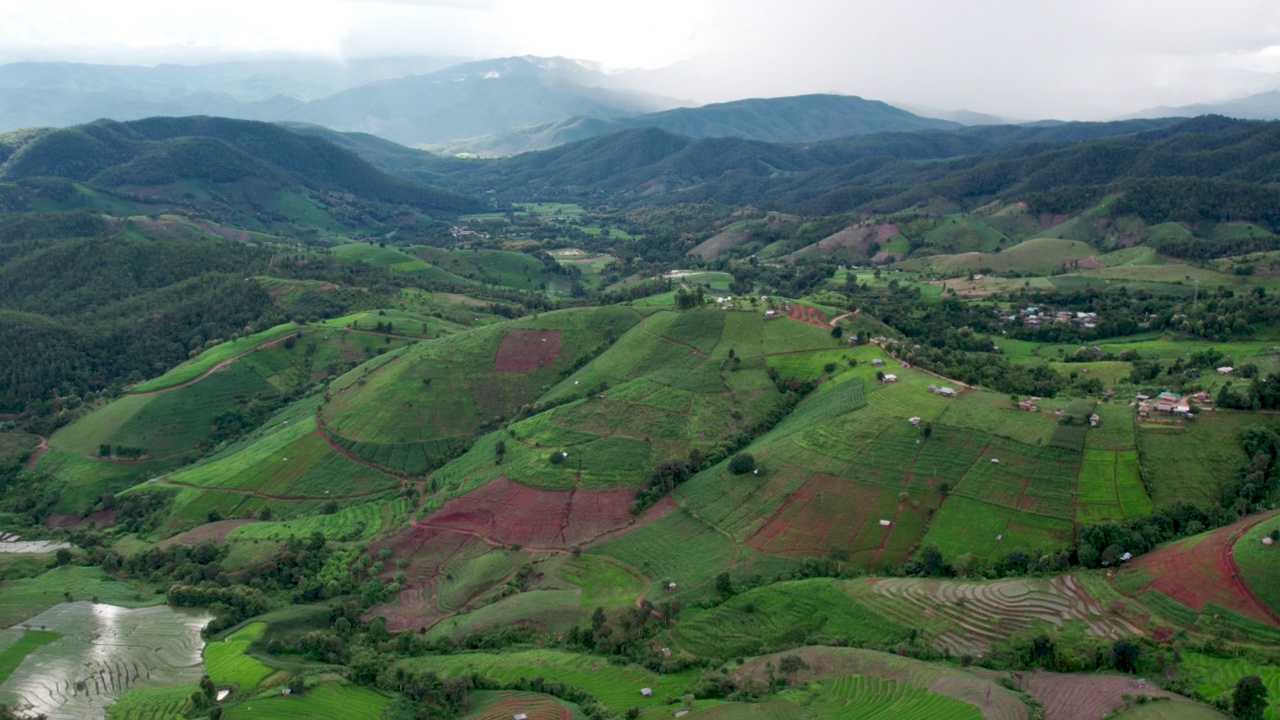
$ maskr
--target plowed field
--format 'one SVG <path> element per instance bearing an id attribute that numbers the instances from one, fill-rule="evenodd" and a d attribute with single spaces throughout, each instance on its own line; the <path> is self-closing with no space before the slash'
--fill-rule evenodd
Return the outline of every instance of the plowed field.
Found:
<path id="1" fill-rule="evenodd" d="M 494 370 L 498 372 L 527 372 L 552 363 L 563 354 L 560 342 L 561 330 L 511 329 L 501 341 L 497 350 L 494 361 Z"/>

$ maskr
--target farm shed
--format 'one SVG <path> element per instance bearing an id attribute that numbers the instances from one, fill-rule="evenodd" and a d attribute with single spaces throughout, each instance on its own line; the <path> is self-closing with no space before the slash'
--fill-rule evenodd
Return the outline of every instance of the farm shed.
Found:
<path id="1" fill-rule="evenodd" d="M 954 388 L 946 387 L 940 387 L 938 390 L 938 394 L 949 398 L 953 398 L 957 396 L 957 392 Z"/>
<path id="2" fill-rule="evenodd" d="M 912 417 L 908 419 L 909 424 L 916 426 L 920 425 L 921 421 L 921 417 Z"/>
<path id="3" fill-rule="evenodd" d="M 1018 403 L 1019 410 L 1034 412 L 1038 412 L 1038 407 L 1034 401 L 1030 400 L 1023 400 Z"/>
<path id="4" fill-rule="evenodd" d="M 1217 375 L 1229 375 L 1233 372 L 1234 368 L 1230 366 L 1223 366 L 1216 369 Z"/>
<path id="5" fill-rule="evenodd" d="M 1089 422 L 1091 427 L 1099 427 L 1101 423 L 1101 419 L 1098 414 L 1094 413 L 1089 418 Z"/>
<path id="6" fill-rule="evenodd" d="M 650 687 L 645 687 L 640 690 L 641 695 L 645 697 L 650 697 L 653 695 L 653 691 Z"/>
<path id="7" fill-rule="evenodd" d="M 883 383 L 892 383 L 897 382 L 897 377 L 893 374 L 885 374 L 883 378 Z"/>
<path id="8" fill-rule="evenodd" d="M 884 361 L 878 358 L 872 359 L 872 367 L 880 367 L 884 365 Z"/>

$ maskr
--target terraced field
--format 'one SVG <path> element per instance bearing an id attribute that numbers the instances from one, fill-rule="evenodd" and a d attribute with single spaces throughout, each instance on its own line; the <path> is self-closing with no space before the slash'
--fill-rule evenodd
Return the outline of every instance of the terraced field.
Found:
<path id="1" fill-rule="evenodd" d="M 850 581 L 846 586 L 854 596 L 863 599 L 878 612 L 906 623 L 919 623 L 921 617 L 932 618 L 927 623 L 933 626 L 932 643 L 957 655 L 983 655 L 992 643 L 1006 640 L 1011 632 L 1029 630 L 1041 622 L 1057 626 L 1074 621 L 1083 623 L 1088 634 L 1111 638 L 1137 633 L 1138 629 L 1124 620 L 1105 613 L 1101 603 L 1091 597 L 1068 574 L 1046 580 L 1025 579 L 978 583 L 908 578 L 885 578 L 866 581 Z"/>
<path id="2" fill-rule="evenodd" d="M 695 655 L 718 657 L 764 653 L 806 643 L 822 644 L 836 640 L 892 644 L 906 637 L 907 627 L 879 615 L 856 600 L 830 579 L 815 579 L 774 584 L 744 592 L 711 609 L 683 619 L 673 631 L 674 640 L 682 649 Z"/>
<path id="3" fill-rule="evenodd" d="M 192 709 L 191 694 L 200 690 L 199 684 L 189 684 L 158 688 L 136 687 L 128 691 L 114 704 L 108 707 L 106 711 L 107 720 L 166 720 L 184 717 Z"/>
<path id="4" fill-rule="evenodd" d="M 749 660 L 736 674 L 762 680 L 770 675 L 770 666 L 776 669 L 784 656 L 797 655 L 809 666 L 788 678 L 797 689 L 784 691 L 779 698 L 800 705 L 805 717 L 830 717 L 837 713 L 858 713 L 858 704 L 848 701 L 856 692 L 870 706 L 880 702 L 873 690 L 877 689 L 903 699 L 903 703 L 932 702 L 939 704 L 937 710 L 883 709 L 875 718 L 926 718 L 983 717 L 989 720 L 1026 720 L 1030 713 L 1018 696 L 987 677 L 981 677 L 943 665 L 928 663 L 870 650 L 826 647 L 801 647 Z M 734 713 L 724 717 L 754 717 Z"/>
<path id="5" fill-rule="evenodd" d="M 83 720 L 105 717 L 107 707 L 133 688 L 196 683 L 201 674 L 201 642 L 199 631 L 211 617 L 204 613 L 157 607 L 133 610 L 82 601 L 59 605 L 27 621 L 31 627 L 43 627 L 63 635 L 62 639 L 34 650 L 0 688 L 22 705 L 56 720 Z"/>
<path id="6" fill-rule="evenodd" d="M 977 707 L 961 701 L 914 687 L 906 683 L 865 675 L 846 675 L 823 681 L 817 689 L 818 697 L 809 708 L 820 717 L 842 720 L 869 720 L 888 717 L 951 718 L 958 720 L 980 720 L 985 717 Z"/>
<path id="7" fill-rule="evenodd" d="M 468 696 L 468 701 L 474 708 L 460 719 L 463 720 L 507 720 L 523 713 L 529 720 L 571 720 L 575 715 L 575 708 L 549 695 L 529 692 L 503 691 L 487 691 L 473 693 Z"/>
<path id="8" fill-rule="evenodd" d="M 219 686 L 233 686 L 239 692 L 247 692 L 269 677 L 274 671 L 246 652 L 249 645 L 261 637 L 267 626 L 264 622 L 251 623 L 231 634 L 221 641 L 206 644 L 203 653 L 206 674 Z"/>

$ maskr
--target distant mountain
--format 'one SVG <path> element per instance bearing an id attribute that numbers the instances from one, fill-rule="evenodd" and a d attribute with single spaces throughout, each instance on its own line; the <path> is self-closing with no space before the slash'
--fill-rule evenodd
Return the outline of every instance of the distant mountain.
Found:
<path id="1" fill-rule="evenodd" d="M 384 213 L 394 213 L 397 206 L 408 206 L 429 214 L 474 211 L 484 206 L 480 201 L 456 193 L 387 174 L 350 151 L 320 137 L 300 134 L 268 123 L 208 117 L 159 117 L 122 123 L 104 120 L 63 129 L 12 137 L 14 148 L 0 167 L 0 181 L 13 182 L 59 179 L 182 205 L 229 207 L 269 223 L 306 211 L 306 205 L 334 208 L 364 203 L 361 213 L 375 212 L 368 203 L 389 207 Z"/>
<path id="2" fill-rule="evenodd" d="M 44 63 L 30 62 L 0 65 L 0 132 L 36 126 L 64 127 L 104 118 L 126 121 L 156 116 L 208 115 L 266 120 L 284 116 L 303 103 L 370 82 L 417 73 L 433 72 L 457 62 L 449 58 L 417 57 L 340 61 L 314 60 L 243 62 L 198 65 L 123 66 L 57 62 Z"/>
<path id="3" fill-rule="evenodd" d="M 471 153 L 488 156 L 512 155 L 627 129 L 655 128 L 686 137 L 699 138 L 731 137 L 777 143 L 809 142 L 881 132 L 905 132 L 929 129 L 953 129 L 961 127 L 960 123 L 920 116 L 882 102 L 853 96 L 817 94 L 782 98 L 750 99 L 691 108 L 687 107 L 622 118 L 575 117 L 528 125 L 465 141 L 437 145 L 431 149 L 446 154 Z"/>
<path id="4" fill-rule="evenodd" d="M 576 61 L 560 58 L 514 57 L 463 64 L 425 75 L 417 75 L 369 84 L 302 105 L 276 118 L 306 122 L 346 131 L 366 132 L 409 145 L 431 144 L 492 134 L 514 127 L 578 116 L 612 118 L 676 107 L 680 101 L 624 89 L 606 87 L 609 77 Z"/>
<path id="5" fill-rule="evenodd" d="M 1273 120 L 1280 119 L 1280 90 L 1275 90 L 1224 102 L 1195 104 L 1184 106 L 1161 106 L 1144 110 L 1128 117 L 1135 118 L 1176 117 L 1192 117 L 1204 115 L 1220 115 L 1233 118 L 1257 120 Z"/>
<path id="6" fill-rule="evenodd" d="M 1094 123 L 1059 123 L 1037 127 L 1007 125 L 862 135 L 805 144 L 782 144 L 732 138 L 688 138 L 656 128 L 637 128 L 583 140 L 547 150 L 484 163 L 470 163 L 440 177 L 441 184 L 470 193 L 494 193 L 527 199 L 586 199 L 606 197 L 625 202 L 712 198 L 727 203 L 769 202 L 782 205 L 808 201 L 847 186 L 890 188 L 926 181 L 980 161 L 982 152 L 1001 151 L 1013 159 L 1054 150 L 1066 152 L 1077 145 L 1088 147 L 1091 141 L 1148 133 L 1150 140 L 1179 133 L 1179 128 L 1200 132 L 1231 133 L 1254 125 L 1232 121 L 1158 119 Z M 914 163 L 923 160 L 950 160 L 951 165 Z M 1031 173 L 1035 165 L 1022 162 L 1020 172 Z M 867 193 L 867 200 L 881 191 Z"/>

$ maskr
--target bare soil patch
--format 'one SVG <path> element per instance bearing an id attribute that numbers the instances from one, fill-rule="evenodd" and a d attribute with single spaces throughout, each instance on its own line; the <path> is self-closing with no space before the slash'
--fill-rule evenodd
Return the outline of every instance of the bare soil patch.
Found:
<path id="1" fill-rule="evenodd" d="M 1146 572 L 1152 579 L 1150 587 L 1197 611 L 1202 611 L 1209 602 L 1263 623 L 1280 626 L 1280 620 L 1254 594 L 1243 581 L 1231 552 L 1235 541 L 1254 525 L 1272 514 L 1265 513 L 1246 518 L 1205 536 L 1189 548 L 1187 541 L 1174 543 L 1142 556 L 1132 566 Z"/>
<path id="2" fill-rule="evenodd" d="M 1124 695 L 1183 699 L 1177 695 L 1159 688 L 1148 682 L 1144 687 L 1138 687 L 1136 678 L 1128 676 L 1092 674 L 1066 674 L 1043 672 L 1026 672 L 1014 681 L 1020 688 L 1041 702 L 1045 710 L 1045 720 L 1093 720 L 1103 717 L 1125 706 Z"/>
<path id="3" fill-rule="evenodd" d="M 494 370 L 498 372 L 527 372 L 552 363 L 563 354 L 560 342 L 561 330 L 545 330 L 511 329 L 500 343 L 494 359 Z"/>
<path id="4" fill-rule="evenodd" d="M 728 231 L 715 235 L 691 249 L 688 254 L 700 257 L 704 259 L 713 259 L 725 250 L 742 244 L 748 241 L 750 237 L 749 233 L 742 231 Z"/>
<path id="5" fill-rule="evenodd" d="M 632 524 L 636 520 L 629 510 L 635 495 L 634 490 L 602 491 L 557 491 L 541 490 L 500 478 L 474 491 L 449 501 L 441 508 L 424 519 L 421 524 L 429 527 L 475 533 L 497 543 L 509 545 L 516 544 L 543 549 L 565 549 L 591 541 L 603 534 Z"/>
<path id="6" fill-rule="evenodd" d="M 92 523 L 94 527 L 99 529 L 108 527 L 115 524 L 116 518 L 116 509 L 98 510 L 84 517 L 77 514 L 51 514 L 46 518 L 45 527 L 67 529 L 85 529 Z"/>
<path id="7" fill-rule="evenodd" d="M 258 521 L 251 519 L 228 519 L 205 524 L 174 536 L 158 543 L 157 547 L 166 547 L 176 544 L 191 546 L 204 542 L 223 543 L 232 530 L 239 526 Z"/>

